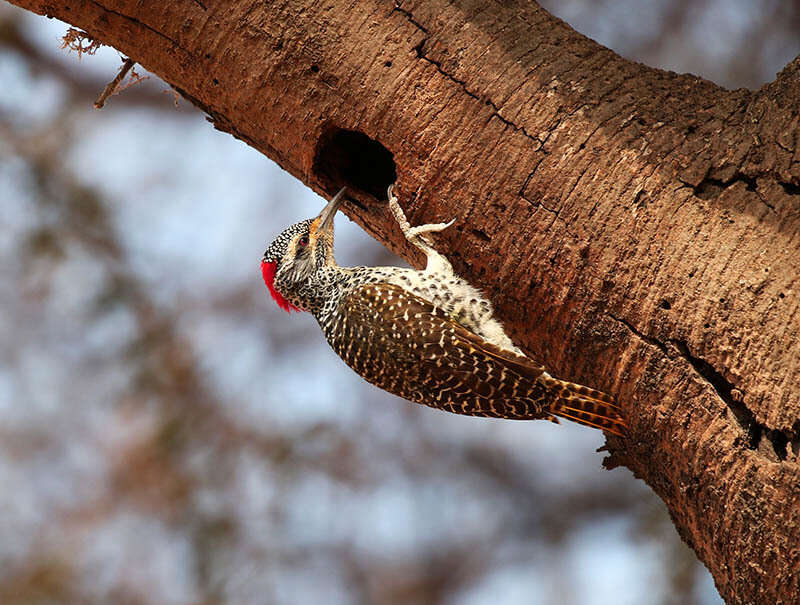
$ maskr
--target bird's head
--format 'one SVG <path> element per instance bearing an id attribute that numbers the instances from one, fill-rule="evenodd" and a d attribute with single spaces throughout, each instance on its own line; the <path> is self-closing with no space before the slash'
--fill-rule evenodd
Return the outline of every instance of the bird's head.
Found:
<path id="1" fill-rule="evenodd" d="M 263 277 L 272 297 L 281 308 L 287 311 L 309 310 L 309 296 L 313 295 L 313 289 L 310 284 L 315 276 L 323 267 L 335 265 L 333 249 L 334 231 L 334 217 L 344 198 L 345 188 L 342 188 L 330 201 L 317 217 L 299 222 L 289 227 L 276 237 L 266 250 L 261 263 Z"/>

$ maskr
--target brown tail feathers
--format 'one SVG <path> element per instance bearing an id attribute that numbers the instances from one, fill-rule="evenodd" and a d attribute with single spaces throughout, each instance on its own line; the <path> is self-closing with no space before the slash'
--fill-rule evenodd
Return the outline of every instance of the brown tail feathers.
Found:
<path id="1" fill-rule="evenodd" d="M 627 426 L 622 416 L 622 410 L 608 394 L 577 384 L 550 378 L 547 382 L 547 386 L 553 389 L 555 397 L 550 411 L 556 415 L 584 425 L 604 430 L 616 435 L 624 436 L 627 430 Z"/>

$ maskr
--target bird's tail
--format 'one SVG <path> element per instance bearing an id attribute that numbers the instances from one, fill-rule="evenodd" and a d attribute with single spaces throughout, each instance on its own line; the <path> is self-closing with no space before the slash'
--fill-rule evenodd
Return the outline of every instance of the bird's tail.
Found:
<path id="1" fill-rule="evenodd" d="M 539 378 L 550 389 L 554 396 L 550 412 L 556 415 L 584 425 L 604 430 L 616 435 L 625 436 L 627 426 L 622 416 L 622 410 L 608 394 L 581 385 L 560 380 L 547 376 Z"/>

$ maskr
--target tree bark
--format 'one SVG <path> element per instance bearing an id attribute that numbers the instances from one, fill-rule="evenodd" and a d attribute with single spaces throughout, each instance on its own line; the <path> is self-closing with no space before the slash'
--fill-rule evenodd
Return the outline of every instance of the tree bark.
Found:
<path id="1" fill-rule="evenodd" d="M 491 295 L 512 338 L 562 376 L 612 393 L 623 404 L 632 429 L 627 439 L 609 438 L 610 466 L 623 464 L 648 483 L 665 502 L 680 533 L 711 571 L 721 594 L 729 603 L 796 603 L 800 592 L 800 333 L 798 294 L 800 207 L 800 60 L 796 59 L 760 91 L 726 90 L 700 78 L 661 71 L 627 61 L 528 2 L 331 0 L 138 2 L 131 0 L 13 0 L 22 7 L 65 20 L 124 53 L 164 79 L 207 113 L 214 125 L 257 148 L 314 189 L 328 194 L 347 184 L 359 200 L 344 210 L 379 240 L 417 263 L 383 203 L 385 187 L 395 176 L 412 224 L 458 219 L 436 239 L 459 273 Z M 265 241 L 284 226 L 265 226 Z"/>

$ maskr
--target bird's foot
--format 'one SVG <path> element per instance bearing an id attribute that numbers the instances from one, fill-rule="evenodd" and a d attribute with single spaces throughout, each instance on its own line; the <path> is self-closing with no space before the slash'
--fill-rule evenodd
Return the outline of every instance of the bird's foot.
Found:
<path id="1" fill-rule="evenodd" d="M 420 248 L 420 243 L 431 245 L 431 241 L 424 236 L 429 233 L 439 232 L 449 227 L 454 223 L 456 219 L 450 221 L 445 223 L 434 223 L 411 227 L 403 210 L 398 203 L 398 198 L 393 194 L 394 183 L 387 190 L 389 207 L 403 234 L 409 242 Z"/>
<path id="2" fill-rule="evenodd" d="M 456 221 L 454 219 L 446 223 L 426 224 L 415 227 L 411 227 L 393 192 L 394 185 L 390 185 L 388 189 L 388 199 L 389 207 L 407 241 L 422 251 L 427 256 L 427 270 L 452 273 L 452 268 L 448 260 L 436 251 L 431 240 L 427 234 L 441 231 L 452 225 Z"/>
<path id="3" fill-rule="evenodd" d="M 454 224 L 456 219 L 452 219 L 451 221 L 444 223 L 427 224 L 414 227 L 409 229 L 405 234 L 408 240 L 412 238 L 428 233 L 440 232 Z"/>

